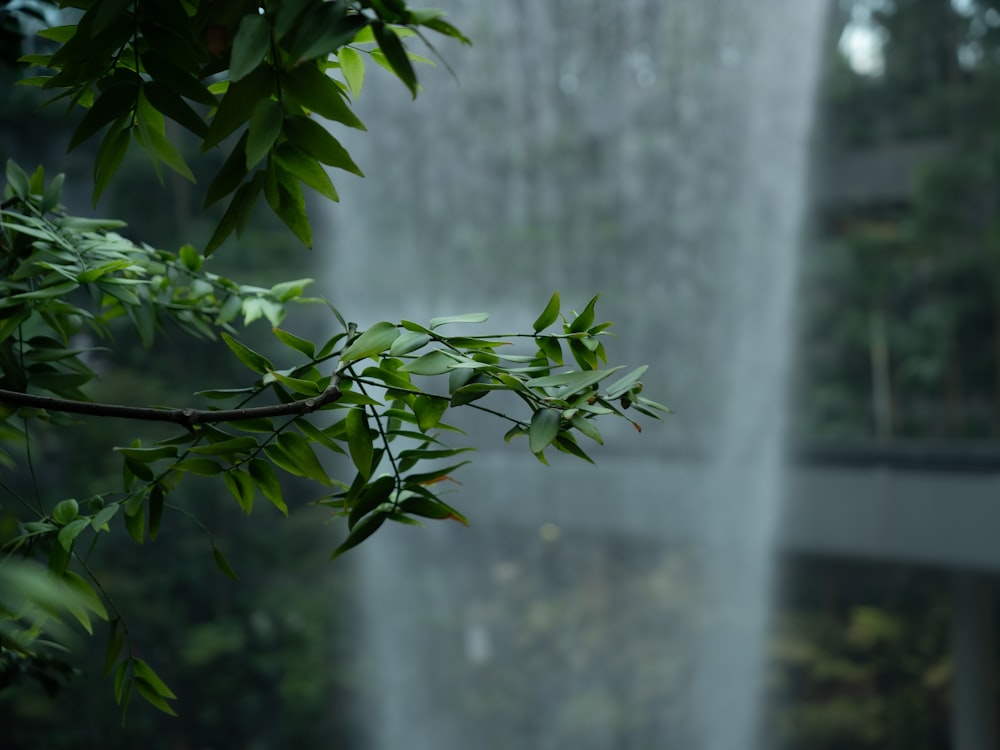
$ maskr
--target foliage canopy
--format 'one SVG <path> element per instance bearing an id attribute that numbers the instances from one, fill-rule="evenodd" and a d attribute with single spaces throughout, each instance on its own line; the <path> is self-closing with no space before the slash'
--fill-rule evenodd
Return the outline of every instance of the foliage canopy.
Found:
<path id="1" fill-rule="evenodd" d="M 121 446 L 122 475 L 104 490 L 84 498 L 29 497 L 0 477 L 0 491 L 20 508 L 17 532 L 5 542 L 0 578 L 0 666 L 41 663 L 54 646 L 43 637 L 65 608 L 90 633 L 94 616 L 111 622 L 104 667 L 123 712 L 134 692 L 169 714 L 174 693 L 133 650 L 125 619 L 87 564 L 87 551 L 103 536 L 123 527 L 138 544 L 158 538 L 165 513 L 187 513 L 170 501 L 183 480 L 194 477 L 223 486 L 245 514 L 261 499 L 288 514 L 282 475 L 306 478 L 322 490 L 312 504 L 345 521 L 347 534 L 331 556 L 353 549 L 388 521 L 417 525 L 423 519 L 468 520 L 434 488 L 464 464 L 469 445 L 452 446 L 441 435 L 462 433 L 446 420 L 452 409 L 466 406 L 506 422 L 506 441 L 524 435 L 530 452 L 545 463 L 548 448 L 590 461 L 580 439 L 603 443 L 597 423 L 602 416 L 629 419 L 626 410 L 657 418 L 667 408 L 641 395 L 644 368 L 609 367 L 602 340 L 611 324 L 596 319 L 596 296 L 577 313 L 564 314 L 558 292 L 552 296 L 528 332 L 511 335 L 469 335 L 468 329 L 488 320 L 485 313 L 377 323 L 361 331 L 325 301 L 304 296 L 311 279 L 284 279 L 265 289 L 210 273 L 204 260 L 234 233 L 240 235 L 260 197 L 307 247 L 313 242 L 302 185 L 335 202 L 338 195 L 325 167 L 362 173 L 331 131 L 341 127 L 364 129 L 351 104 L 363 87 L 366 58 L 393 73 L 414 97 L 420 89 L 404 40 L 432 32 L 469 43 L 438 11 L 412 11 L 400 0 L 272 0 L 268 2 L 81 0 L 64 3 L 60 22 L 39 32 L 51 48 L 19 58 L 34 74 L 19 81 L 52 93 L 52 101 L 86 110 L 68 139 L 70 149 L 97 138 L 93 196 L 96 205 L 131 148 L 147 152 L 158 175 L 164 166 L 193 181 L 194 173 L 172 136 L 167 120 L 199 137 L 202 152 L 222 148 L 227 157 L 205 191 L 205 207 L 227 199 L 229 205 L 204 249 L 187 244 L 174 253 L 135 242 L 122 234 L 122 221 L 75 217 L 61 204 L 62 175 L 48 178 L 42 166 L 30 173 L 9 159 L 0 212 L 0 459 L 7 470 L 31 470 L 32 429 L 37 423 L 74 424 L 78 416 L 153 421 L 174 427 L 162 440 Z M 163 329 L 172 326 L 189 336 L 218 342 L 248 371 L 244 383 L 200 391 L 194 404 L 177 407 L 94 403 L 85 390 L 99 375 L 89 362 L 89 339 L 109 340 L 124 321 L 150 349 Z M 280 327 L 291 303 L 318 303 L 338 321 L 338 333 L 316 342 Z M 285 357 L 274 361 L 241 339 L 236 325 L 267 319 Z M 229 577 L 237 575 L 206 525 L 194 518 L 209 541 L 216 566 Z M 331 477 L 325 452 L 344 455 L 354 476 Z M 21 558 L 41 560 L 52 576 L 14 562 Z M 483 403 L 506 392 L 505 411 Z M 17 13 L 3 7 L 4 29 Z"/>

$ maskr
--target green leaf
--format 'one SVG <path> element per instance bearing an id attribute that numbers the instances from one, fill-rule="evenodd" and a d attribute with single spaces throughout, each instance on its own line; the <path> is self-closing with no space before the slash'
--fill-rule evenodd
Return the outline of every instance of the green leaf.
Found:
<path id="1" fill-rule="evenodd" d="M 541 408 L 533 413 L 528 433 L 529 439 L 529 446 L 532 453 L 539 454 L 554 441 L 559 432 L 562 411 L 550 408 Z"/>
<path id="2" fill-rule="evenodd" d="M 162 522 L 165 504 L 164 492 L 160 484 L 157 484 L 150 490 L 148 503 L 149 505 L 148 532 L 151 542 L 157 538 Z"/>
<path id="3" fill-rule="evenodd" d="M 284 120 L 284 133 L 290 143 L 324 164 L 338 168 L 363 177 L 363 173 L 337 139 L 315 120 L 301 115 L 297 115 Z"/>
<path id="4" fill-rule="evenodd" d="M 223 467 L 217 462 L 213 460 L 205 458 L 188 458 L 178 462 L 172 466 L 174 469 L 185 472 L 202 476 L 216 476 L 224 471 Z"/>
<path id="5" fill-rule="evenodd" d="M 368 426 L 367 415 L 364 407 L 354 407 L 348 411 L 345 420 L 349 451 L 352 461 L 360 474 L 366 481 L 370 479 L 373 469 L 374 446 L 371 431 Z"/>
<path id="6" fill-rule="evenodd" d="M 123 660 L 119 665 L 115 672 L 113 691 L 116 699 L 119 705 L 123 705 L 127 704 L 128 694 L 125 689 L 127 683 L 126 676 L 128 672 L 129 660 Z"/>
<path id="7" fill-rule="evenodd" d="M 32 174 L 29 179 L 29 192 L 34 195 L 41 195 L 44 193 L 45 183 L 45 177 L 44 168 L 42 165 L 38 165 Z"/>
<path id="8" fill-rule="evenodd" d="M 108 614 L 103 602 L 100 597 L 87 581 L 78 574 L 72 571 L 68 571 L 63 574 L 63 581 L 72 589 L 76 596 L 67 598 L 67 601 L 73 600 L 78 603 L 84 608 L 103 620 L 108 621 Z"/>
<path id="9" fill-rule="evenodd" d="M 396 486 L 395 478 L 387 475 L 378 478 L 364 489 L 350 512 L 348 519 L 348 528 L 352 530 L 362 518 L 388 500 Z"/>
<path id="10" fill-rule="evenodd" d="M 268 52 L 271 42 L 269 25 L 265 15 L 251 12 L 243 16 L 236 34 L 233 40 L 230 56 L 229 78 L 234 83 L 243 79 L 263 62 Z"/>
<path id="11" fill-rule="evenodd" d="M 471 40 L 459 31 L 455 26 L 439 17 L 436 17 L 425 21 L 420 21 L 421 24 L 442 34 L 456 39 L 468 46 L 472 45 Z"/>
<path id="12" fill-rule="evenodd" d="M 417 422 L 421 431 L 425 432 L 437 426 L 449 405 L 448 399 L 436 398 L 428 396 L 419 396 L 414 399 L 412 408 L 417 418 Z"/>
<path id="13" fill-rule="evenodd" d="M 388 322 L 379 322 L 366 330 L 351 343 L 342 353 L 340 357 L 341 362 L 351 363 L 369 357 L 377 355 L 390 348 L 394 341 L 399 337 L 400 333 L 396 326 Z"/>
<path id="14" fill-rule="evenodd" d="M 239 580 L 238 576 L 219 548 L 213 544 L 213 558 L 218 569 L 225 575 L 233 580 Z"/>
<path id="15" fill-rule="evenodd" d="M 292 459 L 302 475 L 326 485 L 331 485 L 330 481 L 317 458 L 309 442 L 298 434 L 290 432 L 284 432 L 277 437 L 277 445 Z"/>
<path id="16" fill-rule="evenodd" d="M 179 151 L 164 134 L 154 127 L 143 127 L 144 121 L 139 119 L 139 141 L 154 157 L 191 182 L 196 182 L 195 177 L 181 155 Z"/>
<path id="17" fill-rule="evenodd" d="M 90 518 L 77 518 L 61 528 L 57 536 L 59 544 L 68 552 L 71 550 L 73 542 L 77 536 L 90 526 Z"/>
<path id="18" fill-rule="evenodd" d="M 176 717 L 176 713 L 165 699 L 159 695 L 144 681 L 140 679 L 136 679 L 135 683 L 135 688 L 144 699 L 151 705 L 160 711 L 168 715 Z"/>
<path id="19" fill-rule="evenodd" d="M 44 197 L 39 209 L 44 213 L 54 210 L 58 206 L 61 199 L 61 194 L 62 188 L 65 178 L 65 174 L 61 173 L 53 177 L 44 193 Z"/>
<path id="20" fill-rule="evenodd" d="M 290 57 L 300 63 L 317 57 L 325 59 L 339 47 L 350 42 L 369 22 L 368 16 L 360 13 L 346 14 L 346 4 L 339 2 L 312 3 L 306 14 L 301 17 L 296 25 L 294 40 L 290 47 Z"/>
<path id="21" fill-rule="evenodd" d="M 112 517 L 116 514 L 120 506 L 116 503 L 105 507 L 95 514 L 91 520 L 91 526 L 96 532 L 103 531 L 109 531 L 108 523 Z"/>
<path id="22" fill-rule="evenodd" d="M 470 313 L 460 315 L 432 318 L 429 324 L 431 330 L 446 324 L 453 323 L 482 323 L 489 319 L 489 313 Z"/>
<path id="23" fill-rule="evenodd" d="M 537 333 L 548 327 L 558 319 L 560 308 L 560 300 L 558 291 L 553 294 L 544 310 L 535 321 L 533 325 L 534 332 Z"/>
<path id="24" fill-rule="evenodd" d="M 229 348 L 233 351 L 243 364 L 253 371 L 263 375 L 274 369 L 274 365 L 267 358 L 251 349 L 235 339 L 228 334 L 224 332 L 220 335 Z"/>
<path id="25" fill-rule="evenodd" d="M 271 371 L 268 375 L 264 382 L 268 382 L 267 378 L 272 378 L 286 387 L 291 391 L 296 394 L 308 397 L 318 396 L 323 390 L 315 381 L 299 378 L 295 378 L 284 374 L 278 371 Z"/>
<path id="26" fill-rule="evenodd" d="M 450 371 L 456 363 L 455 359 L 440 351 L 435 350 L 422 355 L 414 360 L 409 362 L 399 369 L 402 371 L 417 375 L 428 376 L 439 375 Z"/>
<path id="27" fill-rule="evenodd" d="M 102 675 L 105 679 L 109 677 L 119 656 L 124 643 L 125 633 L 120 626 L 121 620 L 116 618 L 112 623 L 109 633 L 108 644 L 106 648 Z"/>
<path id="28" fill-rule="evenodd" d="M 143 66 L 153 79 L 181 96 L 208 106 L 216 106 L 218 101 L 198 79 L 197 77 L 177 66 L 170 60 L 150 49 L 142 53 L 142 62 Z"/>
<path id="29" fill-rule="evenodd" d="M 127 458 L 145 463 L 149 463 L 159 460 L 170 458 L 174 458 L 178 455 L 176 446 L 160 446 L 151 448 L 131 447 L 127 448 L 117 447 L 114 450 L 120 453 Z"/>
<path id="30" fill-rule="evenodd" d="M 330 559 L 335 559 L 347 551 L 356 546 L 369 537 L 383 524 L 387 517 L 386 513 L 379 512 L 370 514 L 360 521 L 350 532 L 346 540 L 334 550 Z"/>
<path id="31" fill-rule="evenodd" d="M 315 352 L 315 345 L 311 342 L 282 329 L 275 327 L 272 330 L 277 339 L 287 346 L 303 354 L 308 358 L 313 359 Z"/>
<path id="32" fill-rule="evenodd" d="M 12 159 L 8 159 L 6 163 L 6 176 L 8 184 L 16 196 L 23 198 L 27 198 L 30 193 L 30 185 L 28 176 L 20 166 Z"/>
<path id="33" fill-rule="evenodd" d="M 458 521 L 464 525 L 468 526 L 469 522 L 467 518 L 454 508 L 436 498 L 424 497 L 409 497 L 400 504 L 399 510 L 406 513 L 426 518 L 441 520 L 449 519 Z"/>
<path id="34" fill-rule="evenodd" d="M 273 24 L 275 38 L 280 40 L 288 33 L 300 25 L 300 20 L 304 11 L 313 9 L 313 3 L 309 0 L 283 0 L 279 3 L 274 3 L 269 10 L 273 8 L 274 16 Z"/>
<path id="35" fill-rule="evenodd" d="M 648 364 L 636 368 L 612 384 L 607 386 L 606 391 L 607 397 L 614 399 L 629 391 L 637 383 L 648 368 Z"/>
<path id="36" fill-rule="evenodd" d="M 481 398 L 491 391 L 502 390 L 512 390 L 509 386 L 499 383 L 472 383 L 467 385 L 461 386 L 455 389 L 452 395 L 451 404 L 454 407 L 468 404 Z"/>
<path id="37" fill-rule="evenodd" d="M 579 446 L 571 436 L 566 434 L 560 434 L 555 439 L 553 445 L 562 452 L 570 454 L 582 459 L 594 465 L 594 461 Z"/>
<path id="38" fill-rule="evenodd" d="M 565 398 L 588 388 L 600 382 L 622 368 L 620 366 L 606 370 L 594 371 L 574 371 L 530 379 L 525 384 L 530 388 L 566 386 L 555 394 L 557 398 Z"/>
<path id="39" fill-rule="evenodd" d="M 417 79 L 402 42 L 393 29 L 380 22 L 371 24 L 375 40 L 392 70 L 409 89 L 413 98 L 417 96 Z"/>
<path id="40" fill-rule="evenodd" d="M 154 692 L 158 696 L 169 699 L 176 699 L 177 697 L 173 692 L 144 660 L 138 659 L 134 659 L 132 663 L 133 671 L 135 678 L 147 684 Z"/>
<path id="41" fill-rule="evenodd" d="M 337 57 L 344 78 L 352 94 L 356 98 L 360 93 L 363 86 L 365 72 L 365 68 L 363 60 L 360 54 L 350 47 L 343 47 L 337 52 Z"/>
<path id="42" fill-rule="evenodd" d="M 564 363 L 562 350 L 560 342 L 558 338 L 550 336 L 537 337 L 536 342 L 540 351 L 550 360 L 555 364 L 560 366 Z"/>
<path id="43" fill-rule="evenodd" d="M 234 147 L 226 161 L 213 179 L 206 192 L 206 197 L 204 205 L 207 208 L 236 189 L 248 174 L 247 164 L 246 147 L 248 139 L 248 133 L 244 132 Z"/>
<path id="44" fill-rule="evenodd" d="M 349 107 L 340 88 L 335 81 L 314 63 L 304 63 L 282 77 L 283 92 L 290 94 L 304 107 L 328 119 L 362 131 L 367 129 Z"/>
<path id="45" fill-rule="evenodd" d="M 222 219 L 205 249 L 205 257 L 209 256 L 234 230 L 241 231 L 251 213 L 257 198 L 265 183 L 265 173 L 259 170 L 250 181 L 239 188 L 236 192 Z"/>
<path id="46" fill-rule="evenodd" d="M 275 89 L 273 71 L 267 66 L 260 66 L 247 76 L 229 87 L 222 99 L 212 120 L 202 145 L 202 150 L 205 151 L 217 144 L 249 120 L 255 108 L 260 101 L 271 96 Z"/>
<path id="47" fill-rule="evenodd" d="M 577 339 L 569 339 L 569 345 L 570 351 L 574 359 L 582 370 L 591 371 L 596 371 L 599 365 L 597 354 L 584 343 Z"/>
<path id="48" fill-rule="evenodd" d="M 673 410 L 669 407 L 665 405 L 641 396 L 636 399 L 637 404 L 645 407 L 653 411 L 660 412 L 666 414 L 674 414 Z"/>
<path id="49" fill-rule="evenodd" d="M 283 109 L 281 104 L 273 99 L 265 99 L 256 106 L 249 121 L 248 130 L 248 138 L 246 144 L 246 170 L 251 170 L 265 158 L 277 139 L 281 132 L 283 117 Z"/>
<path id="50" fill-rule="evenodd" d="M 405 477 L 405 481 L 406 485 L 413 485 L 417 486 L 431 484 L 441 481 L 449 477 L 452 472 L 471 462 L 463 461 L 460 463 L 436 469 L 426 472 L 414 474 L 410 474 Z"/>
<path id="51" fill-rule="evenodd" d="M 603 438 L 591 420 L 587 419 L 584 415 L 578 413 L 572 417 L 571 422 L 572 426 L 582 434 L 602 445 L 604 444 Z"/>
<path id="52" fill-rule="evenodd" d="M 93 203 L 95 207 L 100 197 L 117 171 L 126 154 L 131 141 L 131 130 L 127 125 L 125 120 L 121 120 L 109 129 L 101 143 L 94 164 L 94 178 Z"/>
<path id="53" fill-rule="evenodd" d="M 158 695 L 168 699 L 176 699 L 177 697 L 172 691 L 146 662 L 140 659 L 134 659 L 132 664 L 134 675 L 137 679 L 142 680 L 148 684 L 155 692 Z"/>
<path id="54" fill-rule="evenodd" d="M 278 510 L 287 515 L 288 509 L 283 497 L 280 484 L 271 465 L 262 459 L 255 459 L 250 462 L 249 471 L 251 477 L 260 491 Z"/>
<path id="55" fill-rule="evenodd" d="M 78 29 L 78 24 L 67 24 L 45 28 L 37 32 L 37 35 L 43 38 L 52 40 L 62 44 L 70 40 L 76 33 Z"/>
<path id="56" fill-rule="evenodd" d="M 381 367 L 368 367 L 362 372 L 362 377 L 376 379 L 382 381 L 388 388 L 394 388 L 406 391 L 413 390 L 413 385 L 407 374 L 391 370 Z"/>
<path id="57" fill-rule="evenodd" d="M 593 324 L 595 316 L 594 308 L 600 295 L 595 295 L 588 303 L 582 312 L 573 320 L 568 329 L 570 333 L 578 333 L 588 330 Z"/>
<path id="58" fill-rule="evenodd" d="M 129 534 L 137 543 L 142 544 L 144 540 L 144 509 L 142 505 L 139 505 L 135 513 L 131 514 L 126 513 L 124 517 L 126 528 Z M 152 479 L 152 473 L 149 478 Z"/>
<path id="59" fill-rule="evenodd" d="M 164 115 L 170 118 L 196 135 L 203 137 L 207 132 L 207 126 L 205 122 L 182 98 L 165 84 L 155 81 L 145 83 L 142 92 L 151 105 Z"/>
<path id="60" fill-rule="evenodd" d="M 408 331 L 399 336 L 392 344 L 389 351 L 391 356 L 400 356 L 411 352 L 421 348 L 427 344 L 431 339 L 429 335 L 424 333 Z"/>
<path id="61" fill-rule="evenodd" d="M 111 86 L 103 91 L 81 120 L 69 142 L 68 150 L 73 150 L 109 123 L 132 113 L 136 107 L 140 90 L 138 83 L 133 80 L 126 83 L 122 83 Z"/>
<path id="62" fill-rule="evenodd" d="M 339 202 L 339 196 L 329 176 L 317 160 L 302 150 L 288 142 L 281 144 L 275 152 L 274 157 L 281 166 L 290 173 L 294 175 L 304 183 L 325 197 L 335 202 Z"/>
<path id="63" fill-rule="evenodd" d="M 203 258 L 191 244 L 185 244 L 180 249 L 178 255 L 182 263 L 189 271 L 196 272 L 200 270 L 203 262 Z"/>
<path id="64" fill-rule="evenodd" d="M 238 468 L 234 468 L 225 473 L 223 476 L 225 483 L 230 492 L 243 512 L 249 515 L 252 510 L 255 493 L 255 484 L 250 474 Z"/>
<path id="65" fill-rule="evenodd" d="M 294 175 L 278 165 L 276 159 L 269 159 L 267 163 L 267 178 L 265 182 L 265 193 L 268 203 L 277 215 L 308 248 L 312 246 L 311 228 L 306 212 L 304 198 L 298 181 Z"/>

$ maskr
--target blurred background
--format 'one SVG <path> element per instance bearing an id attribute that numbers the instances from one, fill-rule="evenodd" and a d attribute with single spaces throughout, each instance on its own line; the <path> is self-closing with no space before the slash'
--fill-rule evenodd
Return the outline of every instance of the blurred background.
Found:
<path id="1" fill-rule="evenodd" d="M 370 133 L 343 138 L 368 178 L 336 177 L 343 203 L 311 212 L 323 240 L 308 254 L 266 215 L 212 258 L 213 270 L 251 282 L 303 275 L 362 327 L 379 321 L 489 310 L 489 332 L 528 327 L 555 288 L 577 310 L 600 291 L 598 314 L 617 323 L 608 350 L 614 362 L 651 365 L 644 392 L 678 410 L 665 424 L 608 432 L 596 468 L 561 460 L 546 469 L 494 424 L 462 421 L 481 450 L 449 497 L 473 523 L 388 529 L 333 565 L 326 561 L 342 532 L 312 506 L 313 487 L 288 485 L 299 501 L 287 521 L 265 507 L 243 519 L 221 484 L 192 485 L 185 500 L 213 530 L 242 579 L 235 583 L 215 573 L 205 539 L 178 514 L 168 515 L 156 544 L 105 543 L 106 584 L 140 641 L 142 652 L 180 697 L 175 720 L 136 702 L 123 730 L 98 658 L 73 662 L 79 673 L 58 686 L 23 682 L 0 693 L 0 725 L 10 748 L 587 748 L 992 750 L 998 746 L 996 572 L 1000 567 L 1000 65 L 1000 2 L 981 0 L 654 0 L 453 1 L 446 10 L 475 47 L 439 46 L 455 78 L 441 66 L 419 70 L 424 90 L 414 103 L 399 83 L 371 65 L 357 108 Z M 108 380 L 93 395 L 102 400 L 186 404 L 192 391 L 241 378 L 240 370 L 174 334 L 146 353 L 137 342 L 101 359 Z M 134 237 L 167 248 L 211 234 L 198 189 L 168 176 L 162 189 L 139 158 L 107 193 L 98 212 L 127 219 Z M 65 151 L 62 118 L 23 87 L 0 106 L 0 156 L 67 172 L 72 212 L 89 207 L 90 156 Z M 83 496 L 119 471 L 109 447 L 134 438 L 133 424 L 38 433 L 47 493 Z M 323 336 L 332 322 L 304 307 L 285 326 L 302 335 Z M 250 331 L 255 348 L 268 349 L 267 330 Z M 0 505 L 0 537 L 11 512 Z"/>

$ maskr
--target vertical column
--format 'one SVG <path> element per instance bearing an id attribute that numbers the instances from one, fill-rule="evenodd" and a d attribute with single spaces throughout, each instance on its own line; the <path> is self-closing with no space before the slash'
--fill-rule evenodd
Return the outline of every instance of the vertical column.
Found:
<path id="1" fill-rule="evenodd" d="M 954 664 L 952 722 L 952 750 L 998 750 L 996 687 L 996 621 L 992 581 L 986 575 L 970 572 L 956 572 L 953 579 L 952 610 L 952 651 Z"/>

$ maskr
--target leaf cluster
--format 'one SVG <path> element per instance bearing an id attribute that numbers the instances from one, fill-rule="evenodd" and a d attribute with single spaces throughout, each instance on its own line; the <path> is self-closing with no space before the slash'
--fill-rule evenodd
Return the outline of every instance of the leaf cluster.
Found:
<path id="1" fill-rule="evenodd" d="M 469 43 L 438 11 L 412 11 L 400 0 L 279 0 L 219 3 L 208 0 L 79 0 L 65 3 L 84 12 L 76 23 L 47 29 L 40 34 L 58 45 L 54 53 L 25 55 L 20 60 L 43 71 L 20 82 L 56 92 L 55 99 L 87 109 L 69 140 L 71 149 L 99 135 L 101 140 L 94 166 L 94 204 L 114 177 L 128 150 L 135 145 L 148 154 L 159 176 L 164 166 L 193 181 L 195 176 L 167 131 L 167 119 L 199 138 L 202 151 L 224 146 L 229 154 L 206 190 L 205 208 L 228 198 L 228 206 L 205 249 L 208 255 L 233 233 L 241 234 L 261 193 L 272 210 L 307 247 L 313 244 L 302 185 L 335 202 L 339 196 L 323 165 L 362 175 L 360 168 L 319 119 L 364 131 L 365 127 L 353 112 L 351 98 L 361 92 L 365 56 L 390 71 L 416 96 L 418 85 L 412 62 L 421 58 L 405 50 L 403 39 L 428 29 Z"/>
<path id="2" fill-rule="evenodd" d="M 302 184 L 335 201 L 338 196 L 325 166 L 362 174 L 328 126 L 364 127 L 351 108 L 364 83 L 366 56 L 398 77 L 413 96 L 420 90 L 403 40 L 426 29 L 468 42 L 438 11 L 412 11 L 400 0 L 278 0 L 224 3 L 207 0 L 78 0 L 79 21 L 42 32 L 57 49 L 21 59 L 52 72 L 22 80 L 86 110 L 69 141 L 72 148 L 100 135 L 94 170 L 94 200 L 107 188 L 130 147 L 146 150 L 159 173 L 163 165 L 193 180 L 166 120 L 198 137 L 202 150 L 224 148 L 228 156 L 206 190 L 206 207 L 227 199 L 228 205 L 203 254 L 190 245 L 169 253 L 126 238 L 123 222 L 71 216 L 61 204 L 62 175 L 47 180 L 41 167 L 30 175 L 10 160 L 0 201 L 0 438 L 0 462 L 15 468 L 30 454 L 33 427 L 39 420 L 70 424 L 72 415 L 148 420 L 173 426 L 162 439 L 120 446 L 121 482 L 83 499 L 63 498 L 51 506 L 26 499 L 0 478 L 0 489 L 25 509 L 3 553 L 43 561 L 55 586 L 72 588 L 63 605 L 88 633 L 92 615 L 111 622 L 104 669 L 124 714 L 134 693 L 169 714 L 174 695 L 148 664 L 135 656 L 125 620 L 86 563 L 101 536 L 122 528 L 138 545 L 157 540 L 168 514 L 190 521 L 205 537 L 217 569 L 230 578 L 238 576 L 208 526 L 180 500 L 179 486 L 194 478 L 226 491 L 247 515 L 262 500 L 285 515 L 294 508 L 287 487 L 297 478 L 321 489 L 311 504 L 347 530 L 331 553 L 336 558 L 370 537 L 388 521 L 417 525 L 429 520 L 469 520 L 443 497 L 471 446 L 444 439 L 464 435 L 449 419 L 457 408 L 479 411 L 505 423 L 507 441 L 526 436 L 528 451 L 545 464 L 554 451 L 592 462 L 587 441 L 602 445 L 601 420 L 619 417 L 640 429 L 632 413 L 657 418 L 670 409 L 641 395 L 645 368 L 610 367 L 603 342 L 611 323 L 597 321 L 595 296 L 578 312 L 564 312 L 556 292 L 527 333 L 493 335 L 448 332 L 487 321 L 485 312 L 375 324 L 361 331 L 328 305 L 337 333 L 317 342 L 281 327 L 288 302 L 301 301 L 310 279 L 286 280 L 264 289 L 210 273 L 207 258 L 230 234 L 242 232 L 260 195 L 303 244 L 312 244 Z M 91 366 L 91 338 L 108 339 L 117 320 L 128 322 L 148 348 L 168 323 L 190 336 L 219 340 L 247 372 L 243 381 L 201 391 L 195 404 L 178 408 L 92 403 L 85 388 L 98 375 Z M 46 618 L 24 622 L 22 610 L 0 601 L 0 658 L 42 659 L 38 645 L 60 613 L 44 610 L 45 586 L 35 598 Z M 260 351 L 238 335 L 236 322 L 269 321 L 277 353 Z M 337 465 L 348 467 L 342 478 L 330 471 Z"/>

